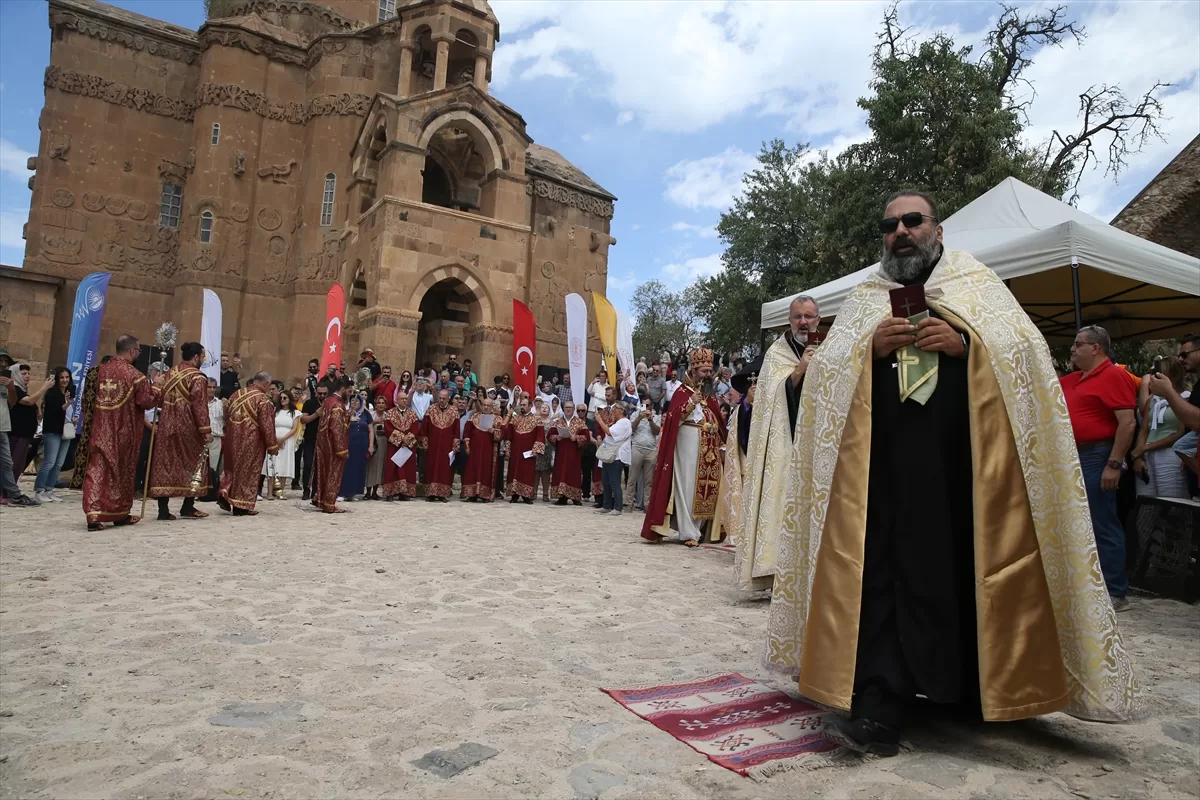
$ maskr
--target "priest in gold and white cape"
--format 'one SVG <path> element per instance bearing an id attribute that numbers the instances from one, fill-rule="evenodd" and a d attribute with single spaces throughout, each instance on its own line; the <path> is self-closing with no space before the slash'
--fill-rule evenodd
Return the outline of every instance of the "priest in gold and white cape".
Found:
<path id="1" fill-rule="evenodd" d="M 808 346 L 809 333 L 818 329 L 820 318 L 817 303 L 811 298 L 803 295 L 794 298 L 789 308 L 789 328 L 764 352 L 757 378 L 755 407 L 746 450 L 739 525 L 740 534 L 735 551 L 735 585 L 742 591 L 770 591 L 774 579 L 780 535 L 793 468 L 791 456 L 801 394 L 807 367 L 815 351 Z"/>
<path id="2" fill-rule="evenodd" d="M 941 487 L 932 487 L 926 468 L 940 457 L 930 449 L 898 453 L 908 467 L 876 474 L 882 456 L 871 440 L 895 441 L 907 431 L 880 425 L 880 405 L 914 408 L 911 399 L 883 398 L 877 390 L 886 384 L 896 393 L 897 360 L 873 357 L 882 326 L 910 321 L 893 319 L 888 292 L 899 285 L 879 271 L 852 292 L 811 364 L 802 396 L 768 632 L 767 667 L 797 676 L 800 693 L 824 705 L 853 712 L 850 720 L 836 720 L 826 734 L 860 751 L 895 754 L 896 734 L 859 713 L 859 700 L 872 691 L 855 672 L 882 674 L 882 692 L 920 694 L 937 703 L 941 685 L 912 680 L 917 672 L 938 675 L 941 664 L 920 664 L 946 656 L 962 669 L 947 677 L 988 721 L 1008 721 L 1060 711 L 1085 719 L 1115 722 L 1143 717 L 1138 684 L 1101 574 L 1078 457 L 1066 406 L 1043 336 L 996 274 L 964 252 L 943 250 L 932 197 L 911 191 L 894 197 L 880 223 L 886 251 L 909 258 L 920 247 L 927 264 L 910 284 L 922 283 L 929 311 L 963 337 L 958 359 L 940 352 L 931 402 L 958 382 L 970 400 L 959 403 L 968 441 L 957 443 L 966 453 L 966 525 L 953 525 L 965 535 L 965 560 L 924 543 L 927 527 L 946 520 L 937 502 L 955 503 Z M 929 587 L 919 582 L 879 584 L 880 556 L 906 559 L 919 572 L 922 562 L 945 558 L 949 597 L 963 599 L 962 614 L 942 631 L 911 626 L 897 636 L 895 619 L 928 598 Z M 912 516 L 904 547 L 882 553 L 869 517 L 877 527 L 894 529 L 896 517 Z M 884 509 L 871 504 L 891 486 L 917 487 L 916 495 Z M 878 669 L 879 650 L 906 676 L 901 689 L 889 688 L 890 668 Z M 887 608 L 892 619 L 880 622 L 875 605 Z M 943 623 L 937 607 L 922 612 Z M 955 443 L 933 442 L 948 452 Z"/>

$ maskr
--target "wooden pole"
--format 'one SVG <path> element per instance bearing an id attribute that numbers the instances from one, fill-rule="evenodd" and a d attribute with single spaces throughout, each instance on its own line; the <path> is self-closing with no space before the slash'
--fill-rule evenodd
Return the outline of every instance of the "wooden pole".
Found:
<path id="1" fill-rule="evenodd" d="M 156 432 L 158 421 L 159 408 L 155 408 L 155 419 L 151 427 L 151 433 L 147 459 L 146 472 L 144 476 L 143 487 L 143 495 L 139 517 L 139 520 L 144 519 L 147 503 L 153 457 L 154 453 Z"/>

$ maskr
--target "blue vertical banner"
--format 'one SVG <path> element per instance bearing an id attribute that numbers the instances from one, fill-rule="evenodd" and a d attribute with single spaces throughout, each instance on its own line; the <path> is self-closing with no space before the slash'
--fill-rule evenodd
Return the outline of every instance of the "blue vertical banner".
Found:
<path id="1" fill-rule="evenodd" d="M 76 390 L 69 418 L 80 421 L 79 417 L 86 374 L 97 363 L 100 332 L 111 273 L 95 272 L 85 277 L 77 287 L 68 350 L 68 363 Z"/>

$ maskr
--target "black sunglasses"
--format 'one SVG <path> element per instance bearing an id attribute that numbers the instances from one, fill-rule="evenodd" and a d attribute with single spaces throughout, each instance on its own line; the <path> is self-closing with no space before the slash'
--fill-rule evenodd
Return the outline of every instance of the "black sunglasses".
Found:
<path id="1" fill-rule="evenodd" d="M 879 229 L 881 233 L 888 234 L 892 233 L 896 231 L 899 223 L 903 223 L 906 229 L 914 229 L 923 224 L 923 220 L 927 218 L 937 223 L 936 217 L 918 212 L 909 212 L 897 217 L 887 217 L 879 221 Z"/>

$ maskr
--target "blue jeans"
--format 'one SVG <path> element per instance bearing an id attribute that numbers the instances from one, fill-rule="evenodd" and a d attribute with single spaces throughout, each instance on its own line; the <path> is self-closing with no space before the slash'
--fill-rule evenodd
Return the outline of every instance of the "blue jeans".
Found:
<path id="1" fill-rule="evenodd" d="M 602 508 L 608 510 L 623 511 L 623 473 L 624 463 L 617 458 L 610 463 L 602 463 L 602 483 L 603 491 Z"/>
<path id="2" fill-rule="evenodd" d="M 1128 587 L 1126 571 L 1126 555 L 1125 532 L 1117 513 L 1117 494 L 1116 490 L 1106 491 L 1101 488 L 1101 479 L 1111 452 L 1109 444 L 1078 451 L 1080 459 L 1101 569 L 1110 596 L 1118 598 L 1126 595 Z"/>
<path id="3" fill-rule="evenodd" d="M 50 491 L 56 487 L 63 462 L 69 447 L 69 440 L 64 440 L 60 434 L 43 433 L 43 460 L 35 480 L 35 491 Z"/>

